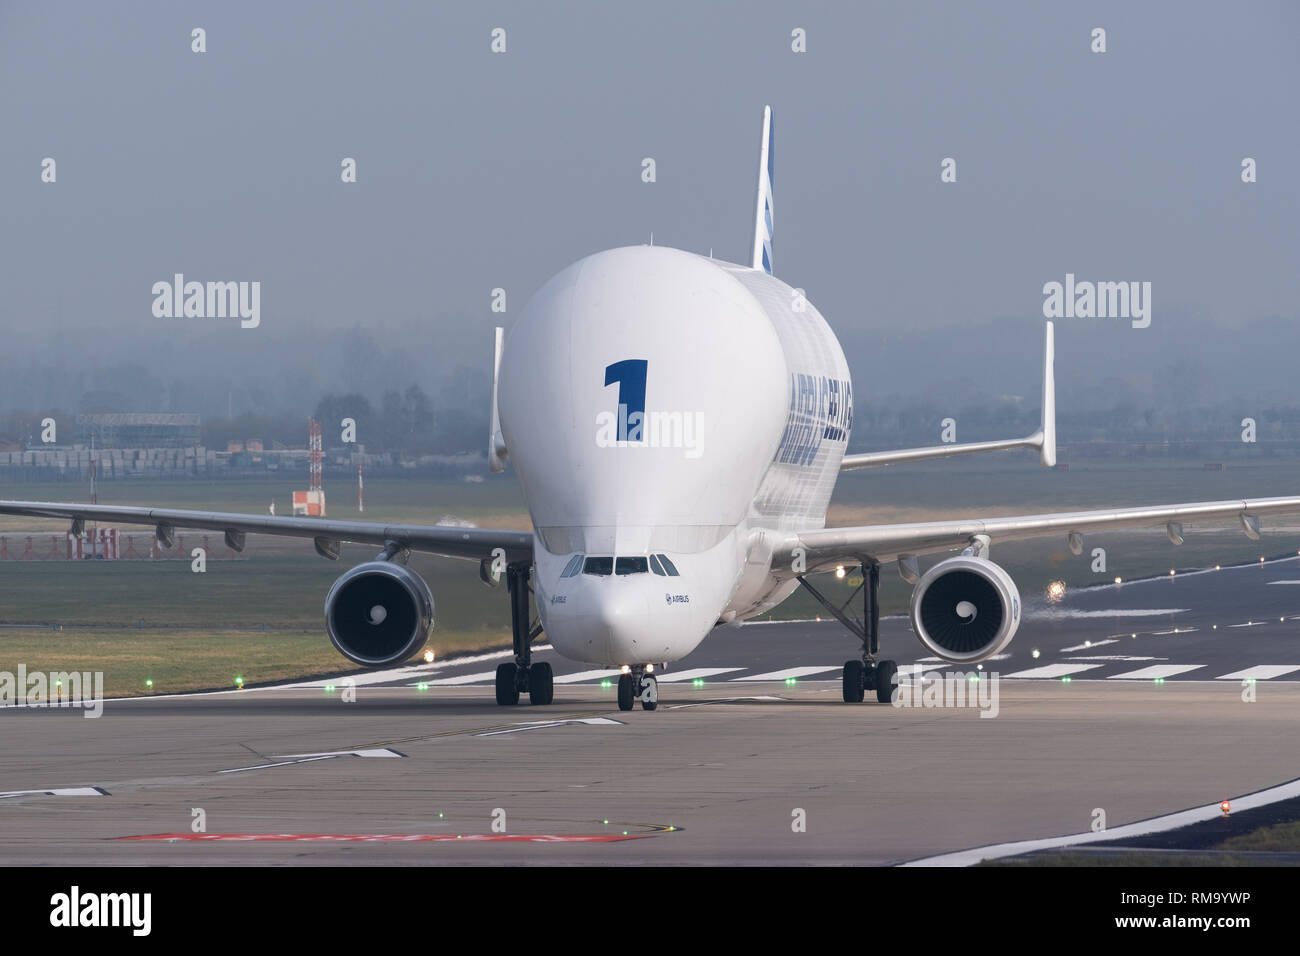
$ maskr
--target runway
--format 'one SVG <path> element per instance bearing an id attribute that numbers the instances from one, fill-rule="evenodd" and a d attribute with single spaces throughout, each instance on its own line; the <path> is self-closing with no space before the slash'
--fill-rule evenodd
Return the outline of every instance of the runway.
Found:
<path id="1" fill-rule="evenodd" d="M 1009 657 L 985 666 L 1001 675 L 996 719 L 984 719 L 978 706 L 844 705 L 834 671 L 752 680 L 797 668 L 833 667 L 853 655 L 853 639 L 830 625 L 779 624 L 719 629 L 691 659 L 669 669 L 658 712 L 620 712 L 591 666 L 559 667 L 554 706 L 500 709 L 476 679 L 439 683 L 489 671 L 495 659 L 449 662 L 366 676 L 356 684 L 354 701 L 318 685 L 106 702 L 102 718 L 85 720 L 79 711 L 11 708 L 0 713 L 7 745 L 0 756 L 0 857 L 8 864 L 278 863 L 335 864 L 893 864 L 1000 843 L 1053 838 L 1088 830 L 1100 807 L 1110 828 L 1251 793 L 1300 777 L 1300 744 L 1294 732 L 1300 701 L 1300 589 L 1267 582 L 1300 579 L 1300 564 L 1292 562 L 1071 594 L 1051 608 L 1033 606 Z M 886 622 L 885 651 L 903 663 L 916 662 L 915 642 L 900 620 Z M 1161 683 L 1123 673 L 1154 665 L 1189 667 Z M 1055 664 L 1090 667 L 1046 680 L 1012 675 Z M 1292 665 L 1296 668 L 1243 685 L 1235 671 Z M 1076 650 L 1084 641 L 1117 643 Z"/>

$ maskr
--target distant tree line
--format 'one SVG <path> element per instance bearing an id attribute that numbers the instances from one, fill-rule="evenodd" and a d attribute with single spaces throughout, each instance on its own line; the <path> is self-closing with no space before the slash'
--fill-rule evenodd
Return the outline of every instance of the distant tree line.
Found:
<path id="1" fill-rule="evenodd" d="M 223 451 L 229 443 L 261 438 L 266 449 L 306 447 L 309 417 L 321 420 L 325 448 L 339 448 L 344 418 L 356 421 L 356 441 L 372 453 L 396 453 L 406 457 L 482 452 L 485 448 L 490 402 L 489 386 L 475 370 L 464 370 L 444 383 L 435 399 L 419 383 L 381 391 L 377 402 L 358 392 L 326 392 L 299 414 L 268 412 L 202 418 L 201 444 Z M 1189 447 L 1203 445 L 1209 455 L 1216 444 L 1242 444 L 1243 419 L 1253 418 L 1258 450 L 1274 445 L 1300 445 L 1300 405 L 1271 405 L 1252 409 L 1240 403 L 1152 407 L 1124 398 L 1107 407 L 1078 409 L 1058 406 L 1058 441 L 1063 445 L 1102 442 L 1146 446 L 1165 442 Z M 1039 426 L 1038 402 L 973 400 L 945 403 L 933 398 L 855 403 L 851 452 L 939 444 L 945 419 L 954 419 L 957 442 L 992 440 L 1030 434 Z M 50 416 L 58 422 L 58 442 L 66 445 L 76 441 L 75 414 L 105 411 L 150 411 L 146 408 L 103 406 L 102 395 L 87 395 L 77 409 L 0 411 L 0 445 L 39 446 L 43 419 Z"/>

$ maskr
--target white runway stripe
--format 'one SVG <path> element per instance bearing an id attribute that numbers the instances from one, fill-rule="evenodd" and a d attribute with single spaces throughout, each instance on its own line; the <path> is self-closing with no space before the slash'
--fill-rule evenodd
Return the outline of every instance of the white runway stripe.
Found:
<path id="1" fill-rule="evenodd" d="M 1113 675 L 1108 675 L 1108 679 L 1153 680 L 1159 678 L 1166 678 L 1202 668 L 1206 665 L 1152 665 L 1135 670 Z"/>
<path id="2" fill-rule="evenodd" d="M 898 665 L 898 672 L 899 680 L 912 680 L 919 676 L 925 676 L 929 671 L 942 670 L 947 667 L 957 667 L 958 665 L 948 663 L 940 664 L 902 664 Z"/>
<path id="3" fill-rule="evenodd" d="M 1006 678 L 1027 679 L 1054 679 L 1079 673 L 1092 669 L 1103 666 L 1099 664 L 1052 664 L 1004 675 Z"/>
<path id="4" fill-rule="evenodd" d="M 1102 639 L 1104 640 L 1091 641 L 1069 647 L 1062 648 L 1060 652 L 1066 653 L 1084 650 L 1099 647 L 1110 644 L 1116 643 L 1117 639 Z"/>
<path id="5" fill-rule="evenodd" d="M 460 685 L 465 684 L 495 682 L 495 671 L 489 671 L 424 681 L 429 686 Z"/>
<path id="6" fill-rule="evenodd" d="M 789 668 L 784 670 L 757 675 L 731 678 L 728 680 L 737 681 L 783 681 L 789 678 L 797 678 L 808 675 L 841 671 L 841 667 L 835 666 L 825 667 L 806 666 Z"/>
<path id="7" fill-rule="evenodd" d="M 721 668 L 696 668 L 673 673 L 659 673 L 655 675 L 660 683 L 686 681 L 707 678 L 714 675 L 738 671 L 744 669 L 736 667 L 725 667 Z"/>
<path id="8" fill-rule="evenodd" d="M 1260 665 L 1219 676 L 1217 680 L 1267 680 L 1300 670 L 1300 665 Z"/>
<path id="9" fill-rule="evenodd" d="M 606 679 L 610 677 L 617 677 L 622 672 L 618 669 L 597 669 L 562 675 L 555 676 L 552 683 L 565 684 Z"/>

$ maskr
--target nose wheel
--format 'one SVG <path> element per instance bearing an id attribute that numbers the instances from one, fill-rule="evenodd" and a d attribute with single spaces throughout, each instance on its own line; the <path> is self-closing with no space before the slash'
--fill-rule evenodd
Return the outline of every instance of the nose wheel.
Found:
<path id="1" fill-rule="evenodd" d="M 631 711 L 639 699 L 643 710 L 650 711 L 657 709 L 658 698 L 657 679 L 641 669 L 637 669 L 632 672 L 621 674 L 618 683 L 618 706 L 621 711 Z"/>
<path id="2" fill-rule="evenodd" d="M 642 709 L 648 711 L 656 710 L 658 701 L 657 680 L 654 676 L 643 675 L 641 679 L 641 690 L 640 697 Z"/>

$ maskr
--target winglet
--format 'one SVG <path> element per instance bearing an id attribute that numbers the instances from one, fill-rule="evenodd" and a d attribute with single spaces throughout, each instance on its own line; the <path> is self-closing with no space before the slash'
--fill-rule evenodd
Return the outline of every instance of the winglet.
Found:
<path id="1" fill-rule="evenodd" d="M 498 404 L 498 379 L 503 346 L 504 331 L 502 327 L 496 327 L 495 332 L 494 367 L 489 444 L 489 463 L 491 472 L 497 473 L 505 471 L 507 452 L 500 423 Z"/>
<path id="2" fill-rule="evenodd" d="M 1056 423 L 1054 369 L 1054 324 L 1049 320 L 1046 324 L 1043 383 L 1040 462 L 1044 467 L 1053 467 L 1056 463 Z"/>
<path id="3" fill-rule="evenodd" d="M 773 113 L 770 106 L 765 106 L 760 151 L 757 193 L 751 259 L 751 268 L 760 269 L 772 275 L 772 249 L 774 210 L 773 197 L 774 165 L 774 130 Z"/>

